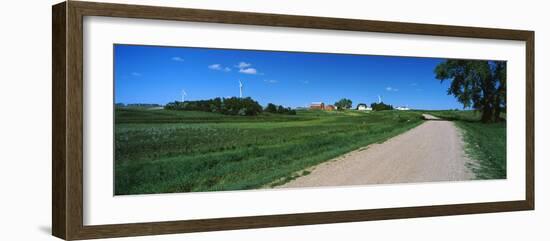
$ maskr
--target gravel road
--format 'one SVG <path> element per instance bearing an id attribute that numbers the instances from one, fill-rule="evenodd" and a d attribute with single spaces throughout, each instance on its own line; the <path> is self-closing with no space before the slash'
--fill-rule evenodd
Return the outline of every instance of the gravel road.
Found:
<path id="1" fill-rule="evenodd" d="M 447 181 L 459 181 L 473 179 L 473 175 L 466 166 L 466 163 L 471 162 L 465 155 L 463 142 L 459 131 L 453 122 L 441 120 L 433 116 L 424 114 L 426 122 L 402 134 L 392 138 L 380 144 L 373 144 L 308 169 L 311 173 L 275 188 L 283 188 L 354 185 L 424 182 Z"/>

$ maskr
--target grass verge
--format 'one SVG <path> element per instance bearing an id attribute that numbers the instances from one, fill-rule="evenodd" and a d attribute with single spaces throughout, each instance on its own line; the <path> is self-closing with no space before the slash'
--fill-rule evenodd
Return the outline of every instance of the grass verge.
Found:
<path id="1" fill-rule="evenodd" d="M 448 120 L 453 120 L 458 127 L 462 130 L 463 136 L 465 143 L 466 153 L 472 160 L 476 160 L 475 164 L 471 162 L 468 166 L 476 176 L 477 179 L 506 179 L 506 122 L 492 123 L 488 124 L 479 122 L 480 114 L 473 111 L 439 111 L 429 113 L 433 115 Z"/>
<path id="2" fill-rule="evenodd" d="M 502 123 L 484 124 L 476 122 L 456 121 L 457 126 L 463 130 L 463 135 L 466 145 L 466 152 L 469 157 L 474 160 L 478 160 L 479 162 L 470 164 L 469 166 L 478 179 L 506 179 L 506 124 Z"/>

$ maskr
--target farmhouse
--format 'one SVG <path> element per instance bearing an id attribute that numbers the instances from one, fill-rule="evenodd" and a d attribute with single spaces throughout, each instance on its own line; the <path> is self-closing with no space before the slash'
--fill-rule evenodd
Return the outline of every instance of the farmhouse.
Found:
<path id="1" fill-rule="evenodd" d="M 359 104 L 358 104 L 356 109 L 358 110 L 365 111 L 370 111 L 373 109 L 365 104 L 361 103 Z"/>
<path id="2" fill-rule="evenodd" d="M 324 110 L 325 108 L 325 106 L 323 102 L 312 102 L 310 105 L 310 109 L 313 110 Z"/>

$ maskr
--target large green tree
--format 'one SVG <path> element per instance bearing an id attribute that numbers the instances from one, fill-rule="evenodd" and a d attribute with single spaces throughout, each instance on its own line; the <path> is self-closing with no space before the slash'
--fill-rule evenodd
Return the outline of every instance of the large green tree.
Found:
<path id="1" fill-rule="evenodd" d="M 459 60 L 446 60 L 438 65 L 435 69 L 436 78 L 442 81 L 450 80 L 451 84 L 448 90 L 448 94 L 454 96 L 463 104 L 464 108 L 469 107 L 481 112 L 481 121 L 486 123 L 491 122 L 496 122 L 501 120 L 500 114 L 506 111 L 506 62 L 502 61 Z"/>
<path id="2" fill-rule="evenodd" d="M 338 110 L 342 110 L 349 109 L 352 107 L 352 102 L 351 100 L 346 98 L 343 98 L 333 104 L 337 107 L 338 107 Z"/>

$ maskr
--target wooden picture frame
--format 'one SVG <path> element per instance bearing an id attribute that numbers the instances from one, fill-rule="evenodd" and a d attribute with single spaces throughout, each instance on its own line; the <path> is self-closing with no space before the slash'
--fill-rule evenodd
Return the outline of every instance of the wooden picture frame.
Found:
<path id="1" fill-rule="evenodd" d="M 301 225 L 409 218 L 529 210 L 534 210 L 534 32 L 530 31 L 423 24 L 332 18 L 221 11 L 86 2 L 68 1 L 53 6 L 52 27 L 52 47 L 53 115 L 52 180 L 52 232 L 54 236 L 68 240 L 179 233 Z M 525 199 L 484 203 L 426 206 L 292 214 L 159 222 L 87 226 L 83 224 L 83 22 L 83 16 L 102 16 L 122 18 L 134 18 L 251 25 L 373 32 L 457 37 L 524 41 L 526 45 L 525 55 L 526 65 L 526 154 L 525 158 L 526 174 Z"/>

